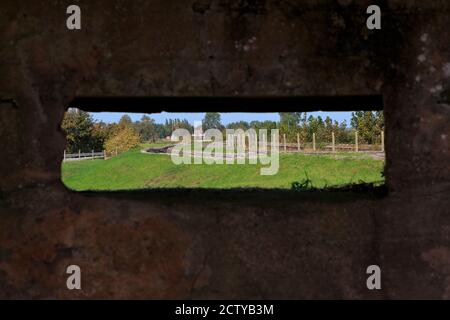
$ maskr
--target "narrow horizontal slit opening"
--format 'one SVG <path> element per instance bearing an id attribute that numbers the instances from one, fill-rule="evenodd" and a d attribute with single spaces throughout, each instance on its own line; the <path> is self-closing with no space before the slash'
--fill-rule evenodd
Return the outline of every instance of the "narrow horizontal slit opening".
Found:
<path id="1" fill-rule="evenodd" d="M 109 98 L 77 98 L 71 103 L 61 126 L 67 136 L 67 145 L 63 158 L 61 177 L 63 182 L 69 189 L 77 191 L 111 191 L 191 188 L 210 189 L 247 189 L 252 188 L 300 191 L 357 189 L 363 186 L 376 187 L 384 185 L 384 122 L 381 96 L 360 97 L 314 98 L 310 97 L 254 98 L 181 98 L 177 97 Z"/>
<path id="2" fill-rule="evenodd" d="M 383 99 L 381 95 L 350 95 L 348 96 L 237 96 L 215 97 L 166 96 L 148 97 L 77 97 L 70 103 L 69 107 L 76 108 L 92 112 L 107 112 L 151 113 L 170 112 L 205 112 L 209 111 L 220 112 L 255 112 L 259 113 L 268 112 L 303 112 L 326 111 L 350 111 L 354 110 L 367 111 L 383 111 Z"/>

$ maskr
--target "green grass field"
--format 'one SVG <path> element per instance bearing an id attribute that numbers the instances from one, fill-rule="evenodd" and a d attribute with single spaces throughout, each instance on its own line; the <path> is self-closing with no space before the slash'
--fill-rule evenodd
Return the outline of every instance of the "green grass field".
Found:
<path id="1" fill-rule="evenodd" d="M 385 161 L 373 159 L 362 154 L 312 155 L 294 154 L 280 154 L 280 165 L 279 172 L 272 176 L 260 176 L 260 165 L 175 165 L 168 154 L 143 154 L 138 148 L 107 160 L 90 160 L 67 162 L 62 163 L 62 180 L 68 188 L 79 191 L 94 190 L 122 190 L 156 188 L 176 188 L 180 187 L 195 188 L 240 188 L 245 187 L 290 189 L 293 182 L 301 182 L 308 178 L 313 187 L 319 188 L 364 182 L 369 183 L 382 183 L 384 179 L 381 174 Z"/>

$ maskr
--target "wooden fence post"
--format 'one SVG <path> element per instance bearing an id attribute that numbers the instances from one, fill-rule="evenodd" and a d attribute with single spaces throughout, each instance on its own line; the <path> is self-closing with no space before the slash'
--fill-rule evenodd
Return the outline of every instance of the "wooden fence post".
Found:
<path id="1" fill-rule="evenodd" d="M 355 152 L 358 152 L 359 151 L 358 140 L 358 133 L 359 132 L 355 131 Z"/>
<path id="2" fill-rule="evenodd" d="M 286 152 L 286 136 L 287 135 L 283 134 L 283 138 L 284 148 L 284 152 Z"/>
<path id="3" fill-rule="evenodd" d="M 106 150 L 103 151 L 104 159 L 105 161 L 107 158 Z"/>
<path id="4" fill-rule="evenodd" d="M 384 131 L 381 131 L 381 151 L 383 152 L 385 151 L 384 140 Z"/>
<path id="5" fill-rule="evenodd" d="M 118 151 L 116 147 L 115 152 L 116 157 L 118 155 Z"/>
<path id="6" fill-rule="evenodd" d="M 262 144 L 259 149 L 261 149 L 259 150 L 263 152 L 261 153 L 267 153 L 268 150 L 267 145 L 268 138 L 267 136 L 267 132 L 263 132 L 265 133 L 262 133 L 261 137 L 262 141 Z"/>
<path id="7" fill-rule="evenodd" d="M 81 151 L 80 149 L 78 155 L 79 157 L 77 158 L 81 159 Z"/>
<path id="8" fill-rule="evenodd" d="M 300 151 L 300 142 L 299 133 L 297 133 L 297 147 L 299 153 Z"/>
<path id="9" fill-rule="evenodd" d="M 314 132 L 313 135 L 313 151 L 316 151 L 316 136 Z"/>
<path id="10" fill-rule="evenodd" d="M 332 133 L 332 151 L 334 154 L 335 150 L 335 135 L 333 131 Z"/>
<path id="11" fill-rule="evenodd" d="M 66 150 L 64 150 L 64 161 L 66 161 Z"/>
<path id="12" fill-rule="evenodd" d="M 94 160 L 94 150 L 92 150 L 92 160 Z"/>

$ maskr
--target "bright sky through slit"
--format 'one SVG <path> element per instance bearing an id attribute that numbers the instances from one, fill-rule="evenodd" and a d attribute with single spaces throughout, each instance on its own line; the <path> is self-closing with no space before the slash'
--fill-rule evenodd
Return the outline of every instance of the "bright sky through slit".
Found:
<path id="1" fill-rule="evenodd" d="M 226 125 L 232 122 L 244 121 L 249 122 L 254 120 L 261 121 L 269 120 L 274 121 L 279 121 L 279 113 L 221 113 L 221 120 L 222 124 Z M 204 117 L 205 113 L 170 113 L 165 112 L 161 113 L 147 114 L 150 118 L 154 119 L 156 123 L 164 123 L 166 119 L 187 119 L 192 124 L 196 121 L 201 121 Z M 141 119 L 144 114 L 140 113 L 105 112 L 92 112 L 91 114 L 95 120 L 110 123 L 116 122 L 117 123 L 124 114 L 128 114 L 134 122 Z M 328 115 L 333 121 L 335 120 L 340 123 L 344 120 L 346 120 L 347 126 L 350 124 L 351 112 L 312 112 L 307 115 L 312 115 L 316 117 L 320 115 L 324 120 Z"/>

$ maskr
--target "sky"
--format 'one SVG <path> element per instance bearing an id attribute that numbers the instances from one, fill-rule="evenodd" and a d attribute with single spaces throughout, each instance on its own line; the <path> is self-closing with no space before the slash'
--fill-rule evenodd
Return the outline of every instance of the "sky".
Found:
<path id="1" fill-rule="evenodd" d="M 279 121 L 279 113 L 221 113 L 221 120 L 222 124 L 226 125 L 232 122 L 245 121 L 250 122 L 254 120 L 264 121 L 266 120 Z M 156 123 L 164 123 L 166 119 L 187 119 L 192 124 L 196 121 L 201 121 L 204 117 L 205 113 L 171 113 L 164 112 L 160 113 L 147 114 L 150 118 L 154 119 Z M 91 113 L 91 114 L 95 120 L 109 123 L 118 122 L 124 114 L 128 114 L 134 122 L 141 119 L 144 114 L 140 113 L 99 112 Z M 320 115 L 324 119 L 329 115 L 331 119 L 339 121 L 339 123 L 346 119 L 347 125 L 350 125 L 351 112 L 311 112 L 310 114 L 316 117 Z"/>

